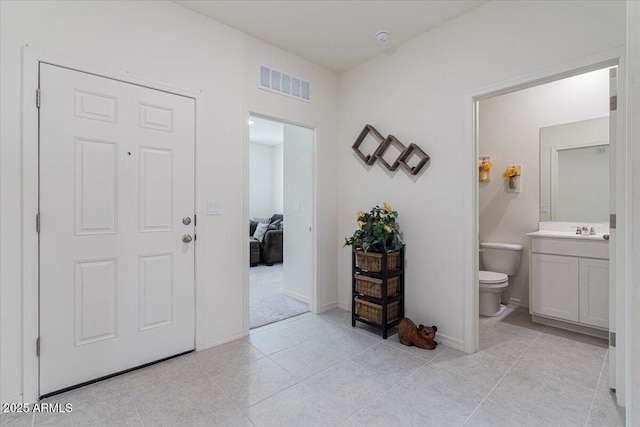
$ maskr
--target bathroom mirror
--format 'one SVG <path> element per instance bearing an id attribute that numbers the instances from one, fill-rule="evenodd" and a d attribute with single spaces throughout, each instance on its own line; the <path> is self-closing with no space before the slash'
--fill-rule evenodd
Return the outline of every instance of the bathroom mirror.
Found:
<path id="1" fill-rule="evenodd" d="M 609 117 L 600 118 L 540 128 L 540 221 L 607 222 L 609 215 Z"/>

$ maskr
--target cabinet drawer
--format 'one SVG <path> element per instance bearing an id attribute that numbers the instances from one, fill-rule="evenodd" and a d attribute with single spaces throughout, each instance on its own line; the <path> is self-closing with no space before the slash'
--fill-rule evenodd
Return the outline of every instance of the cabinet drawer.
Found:
<path id="1" fill-rule="evenodd" d="M 583 241 L 572 239 L 535 238 L 534 238 L 531 238 L 531 252 L 536 253 L 555 254 L 559 255 L 594 258 L 609 259 L 609 248 L 608 241 L 587 240 Z"/>

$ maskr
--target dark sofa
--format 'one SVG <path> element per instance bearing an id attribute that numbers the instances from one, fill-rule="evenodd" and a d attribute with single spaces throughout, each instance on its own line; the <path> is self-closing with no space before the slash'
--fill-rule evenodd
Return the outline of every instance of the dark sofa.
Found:
<path id="1" fill-rule="evenodd" d="M 283 239 L 284 231 L 282 225 L 284 215 L 276 214 L 271 217 L 270 221 L 269 228 L 264 237 L 262 243 L 253 237 L 255 231 L 258 223 L 254 221 L 250 221 L 250 262 L 251 266 L 256 266 L 259 262 L 263 262 L 270 266 L 274 263 L 283 261 Z"/>

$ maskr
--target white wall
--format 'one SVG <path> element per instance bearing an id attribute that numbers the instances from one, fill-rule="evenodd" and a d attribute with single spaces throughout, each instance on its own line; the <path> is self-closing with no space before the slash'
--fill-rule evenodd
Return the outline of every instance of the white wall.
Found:
<path id="1" fill-rule="evenodd" d="M 530 248 L 526 233 L 538 230 L 540 194 L 540 128 L 559 124 L 586 120 L 608 115 L 609 99 L 609 71 L 604 69 L 480 101 L 479 112 L 479 156 L 489 155 L 493 164 L 490 182 L 479 182 L 479 241 L 519 243 L 524 246 L 519 272 L 511 280 L 510 292 L 503 293 L 506 299 L 513 298 L 523 306 L 528 307 L 529 258 Z M 506 193 L 502 173 L 511 163 L 523 166 L 520 179 L 521 193 Z M 609 126 L 605 124 L 605 136 Z"/>
<path id="2" fill-rule="evenodd" d="M 312 244 L 313 232 L 313 148 L 314 130 L 285 123 L 284 131 L 284 272 L 282 293 L 309 303 L 313 284 L 313 248 Z"/>
<path id="3" fill-rule="evenodd" d="M 471 106 L 464 101 L 469 93 L 496 83 L 516 78 L 625 45 L 625 3 L 608 1 L 556 2 L 519 1 L 515 2 L 491 2 L 422 36 L 402 45 L 393 52 L 377 57 L 341 74 L 339 89 L 339 146 L 336 154 L 341 185 L 339 189 L 339 237 L 351 235 L 355 226 L 354 213 L 385 201 L 399 212 L 399 220 L 406 244 L 406 314 L 417 322 L 437 325 L 439 334 L 449 343 L 462 347 L 464 336 L 465 290 L 471 286 L 472 253 L 476 240 L 470 233 L 473 213 L 473 175 L 477 159 L 472 158 L 472 141 L 464 137 Z M 366 166 L 349 149 L 366 122 L 372 124 L 384 135 L 391 133 L 404 143 L 416 143 L 432 157 L 428 165 L 418 177 L 409 176 L 404 172 L 388 173 L 378 165 Z M 348 248 L 339 249 L 339 295 L 341 307 L 349 307 L 351 262 Z M 341 239 L 333 244 L 337 250 L 341 245 Z"/>
<path id="4" fill-rule="evenodd" d="M 283 162 L 282 157 L 283 155 L 282 144 L 276 145 L 263 144 L 250 142 L 250 153 L 249 178 L 250 194 L 249 199 L 250 207 L 249 214 L 250 218 L 258 218 L 270 217 L 275 214 L 281 214 L 283 211 L 282 199 L 283 201 Z"/>
<path id="5" fill-rule="evenodd" d="M 319 237 L 318 266 L 319 301 L 321 307 L 329 307 L 337 301 L 335 243 L 338 239 L 336 222 L 335 167 L 337 108 L 337 77 L 334 73 L 188 10 L 171 2 L 134 1 L 126 2 L 23 2 L 1 1 L 0 22 L 1 161 L 1 229 L 0 266 L 2 309 L 0 369 L 1 377 L 0 400 L 4 402 L 20 399 L 22 394 L 21 274 L 21 123 L 22 49 L 24 45 L 68 57 L 100 69 L 144 78 L 202 92 L 201 119 L 197 125 L 197 195 L 198 237 L 196 249 L 198 260 L 197 307 L 197 346 L 201 348 L 233 339 L 248 332 L 244 304 L 246 296 L 242 285 L 248 262 L 245 193 L 245 144 L 247 111 L 254 111 L 317 127 L 318 189 L 318 233 Z M 312 102 L 306 103 L 257 89 L 257 69 L 260 62 L 309 79 L 313 87 Z M 206 201 L 219 199 L 222 207 L 221 216 L 206 216 Z"/>

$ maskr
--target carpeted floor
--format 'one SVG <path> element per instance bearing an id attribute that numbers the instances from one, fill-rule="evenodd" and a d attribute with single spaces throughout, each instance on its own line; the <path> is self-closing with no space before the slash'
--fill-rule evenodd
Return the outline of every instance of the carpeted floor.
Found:
<path id="1" fill-rule="evenodd" d="M 309 311 L 308 304 L 283 294 L 280 291 L 283 281 L 283 264 L 279 263 L 272 266 L 260 265 L 250 268 L 250 328 L 254 328 L 298 315 Z"/>

